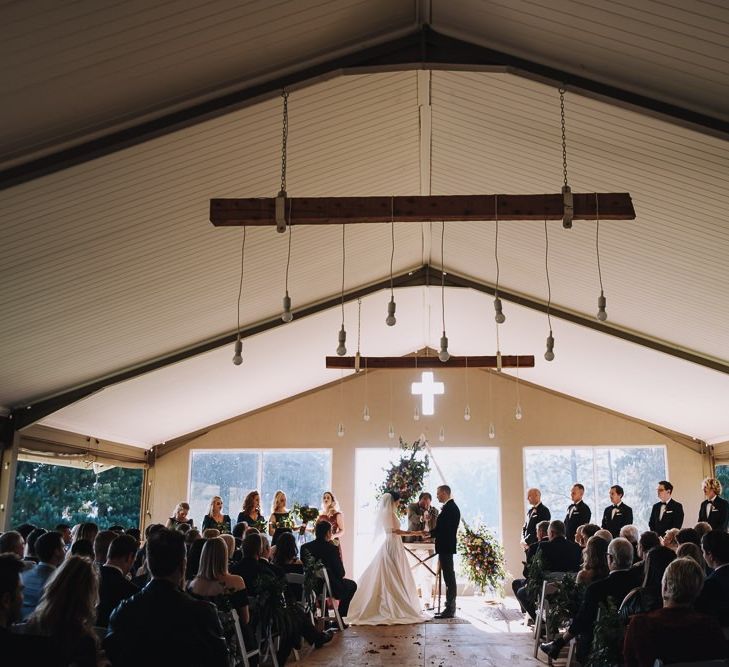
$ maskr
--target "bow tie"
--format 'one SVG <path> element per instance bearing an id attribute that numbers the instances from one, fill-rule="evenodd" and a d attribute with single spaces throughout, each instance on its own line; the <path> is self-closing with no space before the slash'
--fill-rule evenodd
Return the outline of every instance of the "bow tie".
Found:
<path id="1" fill-rule="evenodd" d="M 617 505 L 613 505 L 613 509 L 619 509 L 619 506 Z"/>
<path id="2" fill-rule="evenodd" d="M 665 502 L 661 502 L 660 504 L 665 507 L 666 505 L 667 507 L 667 503 Z"/>

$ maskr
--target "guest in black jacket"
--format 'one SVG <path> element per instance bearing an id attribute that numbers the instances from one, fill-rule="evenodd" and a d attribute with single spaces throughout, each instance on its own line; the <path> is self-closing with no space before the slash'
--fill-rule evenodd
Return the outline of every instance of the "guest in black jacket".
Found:
<path id="1" fill-rule="evenodd" d="M 220 667 L 228 667 L 228 652 L 215 606 L 208 602 L 196 600 L 181 590 L 185 568 L 185 555 L 184 536 L 179 532 L 163 528 L 149 537 L 147 544 L 147 562 L 153 578 L 144 589 L 122 602 L 111 614 L 108 634 L 103 645 L 114 667 L 157 667 L 161 665 Z"/>
<path id="2" fill-rule="evenodd" d="M 613 485 L 609 491 L 610 499 L 612 504 L 605 508 L 603 515 L 601 527 L 609 531 L 615 538 L 619 537 L 621 528 L 625 526 L 633 523 L 633 516 L 632 509 L 626 504 L 622 502 L 624 491 L 622 487 L 618 485 Z"/>
<path id="3" fill-rule="evenodd" d="M 352 580 L 345 578 L 345 571 L 339 550 L 331 541 L 332 537 L 332 525 L 327 521 L 322 521 L 315 525 L 315 540 L 301 546 L 301 558 L 305 563 L 308 556 L 314 560 L 319 560 L 326 569 L 334 597 L 339 601 L 339 611 L 341 616 L 346 616 L 352 599 L 357 589 L 357 584 Z"/>
<path id="4" fill-rule="evenodd" d="M 107 627 L 111 613 L 121 601 L 133 595 L 139 591 L 138 587 L 129 581 L 127 577 L 135 558 L 137 547 L 136 540 L 130 535 L 120 535 L 114 539 L 109 547 L 106 563 L 100 568 L 99 601 L 97 607 L 96 626 Z"/>
<path id="5" fill-rule="evenodd" d="M 542 521 L 549 521 L 551 518 L 551 514 L 548 508 L 541 503 L 541 493 L 539 489 L 535 488 L 530 488 L 527 492 L 527 501 L 531 507 L 527 512 L 525 522 L 522 531 L 522 537 L 521 541 L 522 547 L 526 550 L 528 546 L 537 541 L 536 530 L 536 525 Z"/>
<path id="6" fill-rule="evenodd" d="M 567 540 L 565 534 L 565 526 L 562 521 L 554 520 L 549 524 L 548 541 L 540 544 L 538 551 L 542 556 L 544 570 L 548 572 L 578 572 L 581 566 L 582 550 L 575 542 Z"/>
<path id="7" fill-rule="evenodd" d="M 565 535 L 568 540 L 574 541 L 577 528 L 582 525 L 589 524 L 591 517 L 591 508 L 583 501 L 584 491 L 584 485 L 577 483 L 572 486 L 571 493 L 572 504 L 568 508 L 564 522 L 565 526 Z"/>
<path id="8" fill-rule="evenodd" d="M 444 610 L 434 616 L 438 618 L 454 618 L 456 608 L 457 586 L 453 560 L 453 556 L 456 552 L 457 534 L 461 518 L 460 510 L 451 496 L 451 488 L 447 485 L 442 485 L 437 488 L 437 497 L 442 506 L 436 525 L 430 532 L 430 536 L 435 538 L 435 551 L 438 555 L 440 566 L 446 586 L 446 604 Z"/>
<path id="9" fill-rule="evenodd" d="M 723 628 L 729 628 L 729 532 L 714 530 L 702 537 L 702 549 L 705 561 L 714 571 L 706 578 L 703 588 L 695 605 L 697 611 L 716 617 Z"/>
<path id="10" fill-rule="evenodd" d="M 649 521 L 649 526 L 650 530 L 656 533 L 661 537 L 665 536 L 666 531 L 672 528 L 676 528 L 681 529 L 684 521 L 684 513 L 682 505 L 672 498 L 673 485 L 669 482 L 664 480 L 658 483 L 657 488 L 657 495 L 660 501 L 653 505 Z"/>
<path id="11" fill-rule="evenodd" d="M 529 600 L 525 588 L 527 584 L 528 572 L 530 564 L 542 543 L 548 541 L 549 521 L 542 521 L 537 526 L 537 533 L 538 541 L 529 546 L 526 552 L 526 559 L 523 563 L 523 578 L 517 578 L 512 581 L 512 589 L 516 598 L 520 601 L 522 612 L 528 613 L 533 617 L 535 613 L 531 604 L 525 606 L 521 599 Z M 525 590 L 520 594 L 521 589 Z"/>
<path id="12" fill-rule="evenodd" d="M 707 478 L 703 480 L 702 487 L 706 498 L 701 504 L 698 519 L 699 522 L 708 522 L 714 530 L 727 531 L 729 520 L 729 503 L 721 497 L 722 486 L 718 479 L 714 478 Z"/>

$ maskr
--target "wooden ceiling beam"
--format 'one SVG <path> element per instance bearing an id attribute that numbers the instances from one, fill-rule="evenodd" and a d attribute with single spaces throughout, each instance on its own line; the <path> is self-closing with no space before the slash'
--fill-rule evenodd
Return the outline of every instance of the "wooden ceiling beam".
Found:
<path id="1" fill-rule="evenodd" d="M 496 356 L 464 356 L 460 357 L 452 356 L 445 362 L 441 362 L 437 356 L 421 356 L 385 357 L 359 357 L 359 370 L 390 369 L 477 368 L 498 368 L 498 360 Z M 535 364 L 534 355 L 501 355 L 501 367 L 524 368 L 532 368 Z M 354 369 L 356 365 L 356 357 L 350 356 L 326 356 L 326 367 L 334 369 Z"/>
<path id="2" fill-rule="evenodd" d="M 498 197 L 498 217 L 499 221 L 518 220 L 563 220 L 563 194 L 546 194 L 526 195 L 492 194 L 487 195 L 387 196 L 357 197 L 293 197 L 286 200 L 286 217 L 294 225 L 319 225 L 400 222 L 475 221 L 496 221 L 496 201 Z M 214 226 L 263 226 L 276 225 L 276 198 L 218 199 L 210 201 L 210 219 Z M 574 220 L 595 220 L 599 211 L 599 220 L 634 220 L 635 214 L 630 193 L 597 193 L 581 193 L 574 193 Z"/>

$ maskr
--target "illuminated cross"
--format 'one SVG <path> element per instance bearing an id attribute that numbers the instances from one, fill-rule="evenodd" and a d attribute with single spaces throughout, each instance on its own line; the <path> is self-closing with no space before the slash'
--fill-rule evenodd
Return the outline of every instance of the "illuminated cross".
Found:
<path id="1" fill-rule="evenodd" d="M 422 395 L 422 415 L 434 415 L 434 396 L 444 394 L 444 382 L 434 382 L 434 374 L 431 372 L 422 372 L 422 382 L 412 382 L 411 394 L 416 395 Z"/>

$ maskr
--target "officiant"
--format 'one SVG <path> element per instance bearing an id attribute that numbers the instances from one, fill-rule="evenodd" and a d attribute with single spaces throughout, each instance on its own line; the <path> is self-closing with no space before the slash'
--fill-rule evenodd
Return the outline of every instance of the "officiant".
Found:
<path id="1" fill-rule="evenodd" d="M 429 532 L 434 529 L 437 521 L 438 514 L 438 510 L 431 505 L 432 501 L 432 495 L 428 492 L 422 492 L 419 497 L 418 502 L 410 503 L 407 510 L 408 526 L 408 531 L 425 531 Z M 403 537 L 403 542 L 418 542 L 424 539 L 420 537 Z"/>

